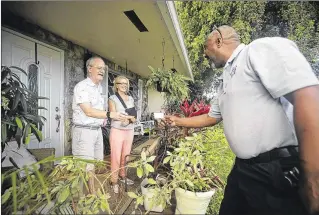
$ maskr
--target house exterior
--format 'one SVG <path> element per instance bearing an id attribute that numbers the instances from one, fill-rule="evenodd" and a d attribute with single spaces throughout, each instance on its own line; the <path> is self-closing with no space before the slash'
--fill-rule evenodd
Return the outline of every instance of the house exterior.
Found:
<path id="1" fill-rule="evenodd" d="M 112 86 L 114 78 L 118 75 L 123 75 L 129 78 L 131 86 L 130 92 L 135 101 L 140 121 L 146 121 L 152 112 L 160 111 L 163 101 L 163 97 L 158 91 L 145 89 L 145 83 L 150 71 L 147 66 L 162 67 L 162 63 L 168 68 L 173 68 L 193 80 L 193 78 L 182 35 L 173 2 L 134 1 L 72 2 L 32 1 L 28 2 L 2 2 L 2 28 L 1 32 L 2 42 L 2 65 L 22 67 L 28 74 L 28 78 L 19 73 L 21 78 L 29 88 L 38 92 L 39 96 L 49 97 L 50 100 L 39 101 L 41 106 L 46 107 L 47 111 L 41 110 L 40 114 L 47 118 L 43 129 L 44 141 L 38 143 L 35 139 L 31 141 L 29 148 L 44 148 L 55 147 L 57 156 L 67 155 L 71 153 L 71 131 L 73 87 L 86 76 L 85 62 L 90 56 L 95 55 L 101 56 L 109 67 L 109 71 L 102 84 L 104 90 L 103 94 L 105 98 L 113 94 Z"/>

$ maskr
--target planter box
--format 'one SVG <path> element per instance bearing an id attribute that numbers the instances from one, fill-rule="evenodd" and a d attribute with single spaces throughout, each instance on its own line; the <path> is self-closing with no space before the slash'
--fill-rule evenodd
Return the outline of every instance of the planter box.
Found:
<path id="1" fill-rule="evenodd" d="M 185 190 L 181 188 L 177 188 L 175 191 L 176 201 L 176 203 L 177 201 L 175 214 L 206 214 L 206 211 L 210 201 L 212 197 L 216 190 L 215 189 L 211 191 L 205 192 L 193 192 Z"/>
<path id="2" fill-rule="evenodd" d="M 151 199 L 153 196 L 152 189 L 146 188 L 144 187 L 148 184 L 147 179 L 144 179 L 141 184 L 141 187 L 142 193 L 144 197 L 144 207 L 146 211 L 161 212 L 164 210 L 163 206 L 161 205 L 156 205 L 151 208 Z"/>

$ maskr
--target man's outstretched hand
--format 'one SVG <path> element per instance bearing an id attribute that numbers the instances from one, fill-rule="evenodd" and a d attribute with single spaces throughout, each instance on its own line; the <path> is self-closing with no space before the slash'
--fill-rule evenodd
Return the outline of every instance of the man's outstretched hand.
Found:
<path id="1" fill-rule="evenodd" d="M 179 118 L 179 117 L 171 115 L 168 115 L 164 117 L 164 120 L 167 125 L 173 126 L 177 126 L 177 121 Z"/>

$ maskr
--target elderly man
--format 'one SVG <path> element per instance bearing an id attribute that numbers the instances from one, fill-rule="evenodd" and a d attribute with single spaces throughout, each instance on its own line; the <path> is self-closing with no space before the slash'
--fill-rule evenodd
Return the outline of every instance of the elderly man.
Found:
<path id="1" fill-rule="evenodd" d="M 306 59 L 299 51 L 295 43 L 287 39 L 278 37 L 257 39 L 248 45 L 241 44 L 237 33 L 232 27 L 222 26 L 209 33 L 205 45 L 205 54 L 212 62 L 212 67 L 219 68 L 223 67 L 222 82 L 219 87 L 218 94 L 208 114 L 190 118 L 179 118 L 175 116 L 167 116 L 165 120 L 172 125 L 190 127 L 202 127 L 215 125 L 223 120 L 225 135 L 232 150 L 236 156 L 235 164 L 228 177 L 227 183 L 219 215 L 246 215 L 250 214 L 259 215 L 271 215 L 275 214 L 286 215 L 315 213 L 319 211 L 319 83 Z M 293 118 L 289 113 L 287 103 L 293 106 Z"/>
<path id="2" fill-rule="evenodd" d="M 116 112 L 109 112 L 105 111 L 104 100 L 101 95 L 102 91 L 102 88 L 100 84 L 107 70 L 107 67 L 104 62 L 100 57 L 93 57 L 87 60 L 86 65 L 88 77 L 76 85 L 74 89 L 74 94 L 72 107 L 73 111 L 73 121 L 72 154 L 81 158 L 103 160 L 103 138 L 101 129 L 104 119 L 111 118 L 122 120 L 131 119 L 132 117 Z M 92 176 L 89 180 L 90 193 L 94 193 L 94 179 Z M 94 166 L 90 164 L 87 165 L 87 170 L 93 174 Z"/>

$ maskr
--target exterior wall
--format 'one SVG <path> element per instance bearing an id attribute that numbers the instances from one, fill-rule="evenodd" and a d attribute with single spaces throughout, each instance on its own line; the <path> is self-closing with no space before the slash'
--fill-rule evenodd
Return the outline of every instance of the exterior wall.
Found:
<path id="1" fill-rule="evenodd" d="M 164 101 L 164 96 L 159 92 L 154 89 L 151 89 L 151 87 L 148 91 L 148 110 L 150 113 L 155 112 L 161 112 L 161 110 L 165 100 Z"/>
<path id="2" fill-rule="evenodd" d="M 71 152 L 71 131 L 72 109 L 73 90 L 75 85 L 80 81 L 84 79 L 86 74 L 85 67 L 85 62 L 88 55 L 92 55 L 96 54 L 91 52 L 84 47 L 82 47 L 67 40 L 28 21 L 7 11 L 2 11 L 2 26 L 6 27 L 23 34 L 60 49 L 64 50 L 64 74 L 65 86 L 64 84 L 65 99 L 64 103 L 65 107 L 64 112 L 65 120 L 64 124 L 65 128 L 65 137 L 64 141 L 65 151 L 65 155 L 69 155 Z M 104 59 L 105 63 L 111 68 L 119 72 L 124 75 L 135 79 L 136 80 L 140 78 L 138 75 L 130 71 L 125 72 L 125 69 L 106 59 Z M 147 105 L 145 102 L 147 95 L 148 94 L 144 95 L 148 91 L 144 90 L 143 94 L 143 103 L 142 110 L 144 110 Z M 142 111 L 142 119 L 145 118 L 144 113 L 146 113 Z"/>

